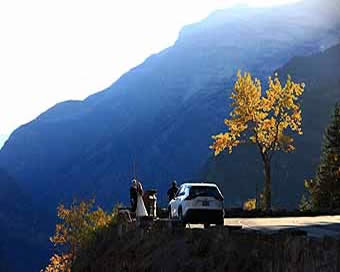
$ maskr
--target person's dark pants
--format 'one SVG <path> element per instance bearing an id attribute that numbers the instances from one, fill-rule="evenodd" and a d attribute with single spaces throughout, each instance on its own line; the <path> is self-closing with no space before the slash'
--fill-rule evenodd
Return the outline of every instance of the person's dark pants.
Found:
<path id="1" fill-rule="evenodd" d="M 137 204 L 137 200 L 131 200 L 131 210 L 132 212 L 136 212 Z"/>

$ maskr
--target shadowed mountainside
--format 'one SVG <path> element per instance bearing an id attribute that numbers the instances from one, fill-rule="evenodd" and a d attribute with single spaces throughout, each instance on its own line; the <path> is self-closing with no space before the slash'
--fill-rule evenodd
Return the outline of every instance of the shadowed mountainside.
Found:
<path id="1" fill-rule="evenodd" d="M 45 220 L 50 221 L 48 214 L 38 212 L 37 207 L 33 207 L 31 196 L 22 190 L 16 181 L 11 177 L 2 169 L 0 169 L 0 271 L 39 271 L 43 263 L 48 260 L 48 253 L 47 249 L 48 243 L 48 232 L 45 227 Z"/>

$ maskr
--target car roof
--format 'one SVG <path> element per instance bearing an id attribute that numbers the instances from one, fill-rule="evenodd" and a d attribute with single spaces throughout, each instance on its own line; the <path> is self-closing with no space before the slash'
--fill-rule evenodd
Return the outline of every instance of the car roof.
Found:
<path id="1" fill-rule="evenodd" d="M 189 186 L 187 187 L 191 186 L 189 187 L 200 186 L 213 187 L 217 187 L 217 185 L 213 183 L 184 183 L 180 186 Z"/>

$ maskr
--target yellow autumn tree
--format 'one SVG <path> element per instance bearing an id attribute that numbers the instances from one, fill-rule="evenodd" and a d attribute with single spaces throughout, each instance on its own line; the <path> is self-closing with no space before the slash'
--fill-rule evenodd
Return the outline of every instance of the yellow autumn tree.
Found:
<path id="1" fill-rule="evenodd" d="M 227 128 L 226 132 L 213 136 L 214 142 L 210 147 L 216 156 L 226 149 L 232 154 L 233 148 L 245 143 L 252 143 L 257 146 L 263 162 L 265 179 L 264 188 L 264 194 L 265 210 L 271 210 L 271 192 L 272 188 L 271 171 L 271 161 L 273 154 L 277 151 L 291 152 L 295 149 L 293 143 L 294 140 L 292 136 L 295 133 L 302 135 L 301 122 L 302 122 L 301 109 L 300 105 L 298 101 L 304 90 L 304 84 L 294 83 L 289 75 L 285 86 L 282 86 L 277 74 L 273 78 L 269 77 L 268 89 L 263 93 L 261 87 L 261 82 L 257 79 L 253 79 L 250 73 L 243 73 L 243 76 L 240 71 L 237 74 L 237 80 L 231 95 L 232 103 L 232 109 L 229 119 L 225 119 L 225 124 Z"/>
<path id="2" fill-rule="evenodd" d="M 68 209 L 61 203 L 57 208 L 57 214 L 60 221 L 56 226 L 55 234 L 50 239 L 58 252 L 52 256 L 50 260 L 50 264 L 44 269 L 44 272 L 71 272 L 71 267 L 76 258 L 81 250 L 84 250 L 91 245 L 95 238 L 96 232 L 101 229 L 109 226 L 116 214 L 107 214 L 104 210 L 99 207 L 95 210 L 93 209 L 94 199 L 91 200 L 78 202 L 74 201 Z"/>
<path id="3" fill-rule="evenodd" d="M 256 199 L 254 198 L 250 199 L 249 199 L 243 203 L 243 210 L 247 211 L 251 211 L 256 209 Z"/>

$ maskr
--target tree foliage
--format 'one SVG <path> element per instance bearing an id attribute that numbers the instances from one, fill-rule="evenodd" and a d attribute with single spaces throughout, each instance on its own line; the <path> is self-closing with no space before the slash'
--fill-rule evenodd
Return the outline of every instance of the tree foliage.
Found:
<path id="1" fill-rule="evenodd" d="M 277 75 L 273 78 L 269 77 L 268 89 L 263 94 L 260 80 L 252 78 L 251 74 L 238 72 L 237 79 L 231 96 L 233 109 L 229 119 L 225 119 L 225 124 L 227 127 L 227 132 L 213 136 L 214 142 L 210 147 L 216 156 L 226 149 L 231 153 L 235 147 L 245 143 L 252 143 L 257 146 L 264 164 L 265 180 L 264 196 L 266 209 L 271 209 L 271 177 L 270 164 L 273 154 L 277 151 L 291 152 L 295 149 L 292 134 L 295 133 L 302 135 L 301 121 L 302 123 L 301 108 L 298 101 L 304 90 L 304 84 L 294 83 L 289 76 L 284 86 L 282 86 Z"/>
<path id="2" fill-rule="evenodd" d="M 330 123 L 324 134 L 320 163 L 316 171 L 316 175 L 313 179 L 305 181 L 305 186 L 310 194 L 310 198 L 311 208 L 316 209 L 331 209 L 340 208 L 340 104 L 337 103 Z"/>
<path id="3" fill-rule="evenodd" d="M 78 204 L 75 200 L 71 205 L 70 208 L 66 208 L 62 203 L 57 208 L 57 215 L 61 222 L 57 224 L 54 236 L 50 238 L 50 240 L 56 248 L 57 253 L 52 256 L 50 260 L 50 264 L 45 268 L 44 272 L 71 272 L 71 267 L 77 256 L 79 256 L 81 250 L 85 250 L 93 243 L 97 231 L 108 226 L 112 223 L 116 213 L 108 214 L 98 206 L 97 210 L 93 208 L 94 200 L 90 200 L 88 201 L 82 201 Z"/>
<path id="4" fill-rule="evenodd" d="M 243 210 L 247 211 L 251 211 L 256 209 L 256 198 L 253 198 L 249 199 L 243 203 Z"/>

